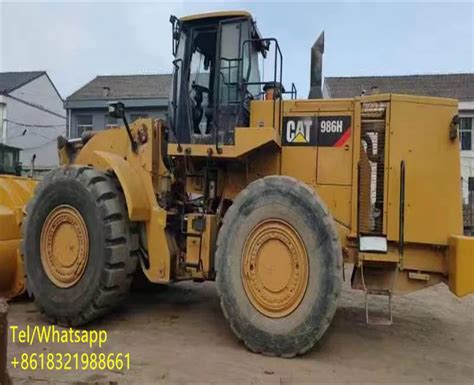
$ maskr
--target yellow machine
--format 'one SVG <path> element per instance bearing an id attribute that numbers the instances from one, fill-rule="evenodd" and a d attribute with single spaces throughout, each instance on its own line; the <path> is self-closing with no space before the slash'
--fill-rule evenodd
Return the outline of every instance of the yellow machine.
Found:
<path id="1" fill-rule="evenodd" d="M 19 248 L 21 240 L 21 227 L 23 219 L 23 210 L 26 204 L 32 195 L 37 182 L 33 179 L 17 176 L 20 172 L 21 166 L 19 166 L 19 155 L 20 149 L 0 144 L 0 297 L 10 298 L 22 294 L 26 289 L 25 274 Z"/>
<path id="2" fill-rule="evenodd" d="M 224 12 L 172 19 L 174 71 L 168 121 L 142 119 L 128 126 L 124 104 L 111 103 L 110 115 L 124 119 L 124 128 L 89 133 L 80 139 L 59 139 L 61 166 L 43 178 L 29 204 L 24 229 L 24 252 L 29 291 L 46 316 L 62 325 L 82 325 L 107 312 L 126 296 L 137 267 L 151 282 L 163 284 L 184 280 L 216 280 L 223 314 L 238 338 L 253 352 L 289 357 L 305 353 L 320 339 L 332 320 L 341 290 L 344 262 L 353 263 L 352 287 L 364 290 L 367 296 L 409 292 L 447 281 L 452 292 L 460 297 L 474 291 L 474 240 L 462 236 L 462 221 L 457 106 L 456 100 L 397 95 L 378 95 L 332 100 L 320 99 L 320 66 L 324 43 L 320 38 L 313 48 L 312 89 L 308 100 L 296 100 L 296 90 L 287 93 L 282 84 L 282 56 L 276 39 L 262 39 L 250 14 L 246 12 Z M 263 59 L 274 62 L 270 81 L 263 79 L 258 68 Z"/>

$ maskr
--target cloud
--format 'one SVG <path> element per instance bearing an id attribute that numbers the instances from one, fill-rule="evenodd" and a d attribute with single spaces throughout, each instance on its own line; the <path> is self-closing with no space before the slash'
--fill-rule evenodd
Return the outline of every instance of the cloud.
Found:
<path id="1" fill-rule="evenodd" d="M 154 4 L 138 3 L 3 3 L 1 13 L 1 41 L 2 71 L 37 70 L 47 70 L 63 96 L 67 96 L 86 82 L 100 74 L 153 73 L 169 72 L 171 67 L 171 45 L 169 17 L 170 13 L 182 13 L 182 5 L 178 3 Z"/>
<path id="2" fill-rule="evenodd" d="M 309 79 L 309 49 L 321 30 L 326 29 L 326 49 L 323 66 L 325 75 L 333 76 L 446 72 L 473 71 L 474 51 L 472 25 L 474 8 L 473 4 L 439 4 L 435 5 L 394 3 L 377 5 L 369 4 L 299 3 L 271 4 L 259 2 L 171 2 L 167 3 L 105 2 L 5 3 L 0 1 L 0 71 L 47 70 L 64 98 L 99 74 L 163 73 L 171 71 L 171 28 L 169 22 L 169 14 L 180 16 L 214 10 L 233 9 L 250 9 L 258 21 L 260 30 L 266 37 L 273 36 L 278 38 L 284 55 L 284 83 L 288 88 L 294 80 L 302 97 L 307 94 Z"/>

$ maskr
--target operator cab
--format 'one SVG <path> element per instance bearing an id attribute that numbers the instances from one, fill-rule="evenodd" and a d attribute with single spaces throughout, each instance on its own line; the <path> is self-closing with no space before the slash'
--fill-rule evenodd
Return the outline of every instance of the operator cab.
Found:
<path id="1" fill-rule="evenodd" d="M 259 63 L 259 56 L 266 57 L 271 39 L 262 39 L 250 14 L 246 12 L 221 12 L 180 18 L 171 17 L 173 42 L 174 67 L 169 110 L 169 124 L 172 130 L 171 143 L 186 144 L 199 144 L 234 145 L 235 127 L 248 127 L 250 118 L 250 101 L 263 97 L 262 89 L 266 85 L 260 80 Z"/>
<path id="2" fill-rule="evenodd" d="M 20 157 L 20 153 L 21 149 L 16 147 L 9 146 L 4 144 L 0 144 L 0 174 L 5 174 L 21 176 L 22 164 L 19 159 Z"/>

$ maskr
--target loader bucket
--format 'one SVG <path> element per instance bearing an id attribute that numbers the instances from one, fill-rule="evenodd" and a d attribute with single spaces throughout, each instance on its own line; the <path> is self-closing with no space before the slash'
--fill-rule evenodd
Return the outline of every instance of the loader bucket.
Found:
<path id="1" fill-rule="evenodd" d="M 21 234 L 21 229 L 24 207 L 32 196 L 37 181 L 32 179 L 13 176 L 0 175 L 0 297 L 12 298 L 23 293 L 26 288 L 26 281 L 24 273 L 23 264 L 20 252 Z"/>

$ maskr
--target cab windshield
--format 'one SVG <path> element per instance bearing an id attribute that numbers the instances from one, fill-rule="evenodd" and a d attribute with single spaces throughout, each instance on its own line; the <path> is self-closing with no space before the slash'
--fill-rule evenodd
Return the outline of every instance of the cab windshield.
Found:
<path id="1" fill-rule="evenodd" d="M 262 52 L 262 47 L 255 40 L 254 26 L 251 19 L 247 17 L 220 19 L 207 19 L 182 23 L 177 20 L 173 26 L 174 45 L 173 78 L 169 110 L 169 118 L 175 139 L 179 143 L 213 144 L 211 143 L 233 144 L 234 140 L 235 127 L 248 127 L 250 119 L 250 101 L 262 98 L 262 84 L 259 69 L 259 56 Z"/>

